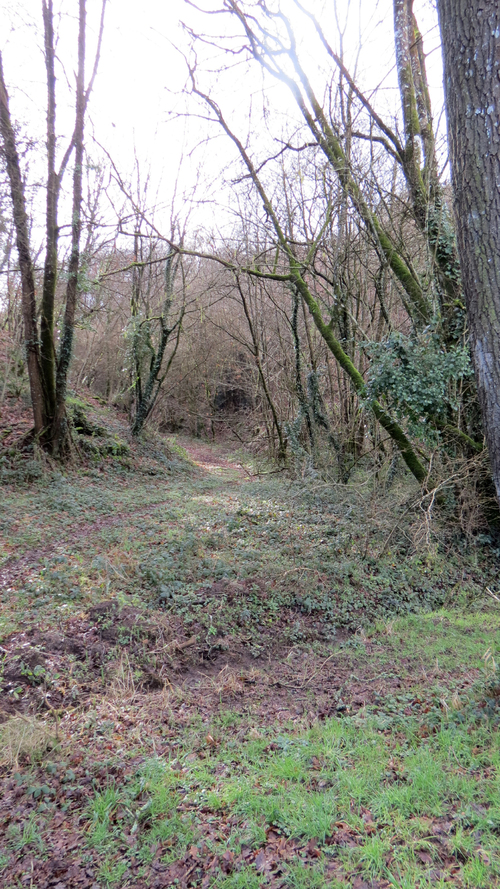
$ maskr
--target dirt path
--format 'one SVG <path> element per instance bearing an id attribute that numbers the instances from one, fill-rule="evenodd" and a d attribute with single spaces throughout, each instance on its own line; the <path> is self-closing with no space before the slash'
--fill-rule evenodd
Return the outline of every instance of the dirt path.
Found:
<path id="1" fill-rule="evenodd" d="M 185 437 L 176 436 L 176 441 L 186 452 L 194 464 L 204 471 L 210 474 L 217 474 L 221 479 L 225 477 L 232 480 L 236 474 L 241 478 L 250 478 L 249 473 L 240 462 L 234 462 L 234 451 L 228 447 L 221 444 L 210 444 L 203 441 Z"/>
<path id="2" fill-rule="evenodd" d="M 358 626 L 358 612 L 382 595 L 374 573 L 332 553 L 352 518 L 333 513 L 331 504 L 300 504 L 300 494 L 274 477 L 252 477 L 226 448 L 177 438 L 196 468 L 195 473 L 141 464 L 141 473 L 75 476 L 39 490 L 41 509 L 30 496 L 13 494 L 4 511 L 4 525 L 23 554 L 11 560 L 4 575 L 2 618 L 15 627 L 2 635 L 0 786 L 0 870 L 7 889 L 151 889 L 216 889 L 281 889 L 307 885 L 307 872 L 322 860 L 325 880 L 310 885 L 389 889 L 389 881 L 374 875 L 346 877 L 338 855 L 327 858 L 314 839 L 289 838 L 276 821 L 258 822 L 254 839 L 245 839 L 247 828 L 228 803 L 208 805 L 202 790 L 213 777 L 222 785 L 226 771 L 248 743 L 260 744 L 263 764 L 277 752 L 300 751 L 308 730 L 368 715 L 413 719 L 412 737 L 429 738 L 441 719 L 448 686 L 464 697 L 479 673 L 467 657 L 457 654 L 461 631 L 470 640 L 471 628 L 462 628 L 448 638 L 443 624 L 426 623 L 426 645 L 435 633 L 441 659 L 386 622 L 366 632 Z M 150 812 L 144 769 L 158 770 L 176 785 L 170 806 Z M 332 848 L 356 849 L 361 839 L 349 824 L 351 809 L 331 829 Z M 325 793 L 331 785 L 320 775 L 325 763 L 316 754 L 308 759 L 310 793 Z M 185 786 L 192 764 L 202 768 L 208 770 L 188 796 Z M 294 780 L 293 755 L 273 784 Z M 342 558 L 348 566 L 337 588 L 331 579 Z M 484 654 L 484 628 L 477 629 L 477 651 Z M 196 843 L 184 829 L 192 817 L 196 823 Z M 289 882 L 289 863 L 297 867 L 297 882 Z M 446 852 L 447 872 L 452 875 L 455 860 Z M 454 645 L 451 667 L 442 663 Z M 238 880 L 246 867 L 249 882 Z"/>

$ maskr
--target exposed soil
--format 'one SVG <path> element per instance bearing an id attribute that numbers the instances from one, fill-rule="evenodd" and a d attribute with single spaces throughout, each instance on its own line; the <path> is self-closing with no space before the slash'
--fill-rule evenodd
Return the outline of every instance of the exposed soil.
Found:
<path id="1" fill-rule="evenodd" d="M 48 633 L 33 627 L 23 633 L 15 633 L 1 642 L 5 663 L 0 694 L 0 720 L 14 713 L 29 715 L 60 709 L 85 706 L 94 695 L 104 695 L 124 656 L 134 674 L 134 687 L 140 693 L 178 685 L 185 689 L 197 689 L 206 680 L 214 680 L 213 706 L 223 703 L 225 696 L 220 694 L 219 685 L 224 686 L 224 675 L 231 675 L 235 687 L 229 693 L 237 706 L 256 705 L 271 718 L 280 712 L 285 720 L 295 713 L 304 713 L 306 698 L 311 718 L 329 715 L 338 708 L 336 701 L 340 694 L 349 701 L 342 709 L 356 710 L 409 681 L 400 677 L 386 677 L 375 660 L 369 663 L 373 646 L 367 639 L 364 644 L 367 657 L 362 659 L 363 680 L 355 679 L 356 661 L 341 649 L 324 659 L 280 643 L 279 628 L 263 656 L 255 656 L 244 638 L 200 644 L 196 636 L 197 624 L 186 630 L 181 619 L 169 614 L 148 622 L 142 612 L 130 607 L 119 608 L 114 600 L 91 607 L 88 616 L 66 622 L 59 632 Z M 214 596 L 223 591 L 227 594 L 227 583 L 217 582 L 210 588 L 200 590 L 200 594 Z M 351 634 L 339 634 L 338 646 Z M 238 593 L 244 595 L 245 584 L 238 584 Z"/>

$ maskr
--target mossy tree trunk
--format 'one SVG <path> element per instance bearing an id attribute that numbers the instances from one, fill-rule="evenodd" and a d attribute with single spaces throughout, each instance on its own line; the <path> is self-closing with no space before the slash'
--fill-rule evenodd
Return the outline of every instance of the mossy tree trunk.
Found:
<path id="1" fill-rule="evenodd" d="M 133 435 L 139 435 L 154 407 L 162 385 L 169 371 L 178 349 L 184 314 L 185 310 L 183 305 L 177 320 L 169 327 L 171 312 L 174 300 L 174 284 L 180 268 L 181 256 L 171 250 L 165 259 L 164 278 L 164 296 L 160 315 L 155 319 L 151 319 L 148 315 L 143 322 L 149 327 L 155 321 L 159 324 L 159 332 L 156 348 L 148 334 L 148 345 L 150 353 L 149 367 L 144 382 L 142 376 L 142 362 L 138 353 L 137 344 L 138 334 L 136 329 L 134 333 L 133 349 L 134 353 L 134 371 L 135 413 L 131 427 Z M 176 334 L 173 348 L 165 367 L 164 359 L 167 346 L 174 332 Z M 136 290 L 134 296 L 136 303 L 136 316 L 138 312 L 138 304 L 140 293 Z"/>
<path id="2" fill-rule="evenodd" d="M 4 158 L 9 179 L 21 279 L 22 306 L 24 339 L 34 421 L 35 436 L 42 436 L 47 427 L 48 417 L 42 374 L 40 348 L 36 315 L 35 276 L 30 247 L 29 222 L 26 206 L 24 187 L 15 135 L 10 114 L 8 95 L 4 78 L 2 56 L 0 52 L 0 131 Z"/>
<path id="3" fill-rule="evenodd" d="M 45 60 L 47 83 L 47 158 L 45 260 L 40 312 L 36 304 L 35 276 L 29 235 L 30 227 L 15 131 L 10 114 L 8 96 L 0 58 L 0 137 L 9 180 L 21 275 L 24 334 L 34 420 L 34 430 L 39 442 L 56 456 L 65 458 L 70 451 L 70 433 L 66 417 L 66 395 L 68 375 L 72 351 L 78 291 L 84 155 L 84 123 L 86 110 L 97 71 L 103 32 L 106 0 L 102 0 L 100 25 L 93 69 L 89 84 L 85 87 L 86 0 L 78 0 L 79 29 L 75 128 L 56 170 L 57 135 L 56 128 L 56 110 L 55 45 L 53 0 L 42 0 Z M 58 206 L 63 177 L 73 153 L 74 157 L 71 244 L 63 324 L 59 354 L 56 349 L 54 325 L 56 290 L 58 274 L 58 241 L 59 237 Z"/>
<path id="4" fill-rule="evenodd" d="M 329 349 L 350 380 L 357 394 L 363 397 L 365 393 L 365 383 L 362 375 L 335 336 L 332 327 L 324 321 L 319 303 L 314 297 L 307 283 L 304 273 L 308 263 L 296 257 L 292 244 L 285 235 L 276 211 L 266 191 L 255 167 L 245 147 L 228 125 L 217 103 L 208 95 L 200 91 L 196 85 L 195 72 L 192 68 L 190 72 L 193 93 L 200 97 L 213 112 L 215 119 L 236 147 L 262 202 L 268 218 L 272 223 L 278 243 L 289 269 L 289 275 L 268 275 L 288 283 L 300 295 L 308 309 L 315 325 Z M 384 409 L 376 399 L 372 399 L 369 405 L 379 423 L 383 426 L 395 444 L 409 469 L 420 484 L 428 484 L 428 472 L 418 458 L 409 438 L 401 427 Z M 265 278 L 266 274 L 255 268 L 252 273 Z"/>
<path id="5" fill-rule="evenodd" d="M 40 318 L 40 336 L 41 364 L 48 415 L 54 416 L 56 401 L 55 383 L 56 367 L 56 356 L 54 346 L 54 314 L 58 264 L 58 202 L 60 178 L 56 171 L 56 88 L 53 8 L 52 0 L 44 1 L 42 5 L 44 26 L 44 41 L 47 87 L 47 170 L 46 193 L 46 238 L 44 274 Z"/>
<path id="6" fill-rule="evenodd" d="M 71 245 L 66 292 L 66 299 L 62 333 L 56 371 L 55 406 L 51 430 L 52 450 L 56 456 L 64 457 L 70 452 L 71 446 L 70 434 L 66 413 L 66 404 L 67 382 L 73 344 L 75 319 L 78 291 L 78 279 L 80 264 L 80 240 L 82 224 L 82 198 L 84 143 L 85 97 L 85 46 L 86 24 L 86 0 L 79 0 L 78 63 L 76 93 L 76 119 L 73 140 L 75 148 L 75 156 L 73 174 L 72 217 L 71 228 Z"/>
<path id="7" fill-rule="evenodd" d="M 426 238 L 434 265 L 441 317 L 441 332 L 444 344 L 448 347 L 461 342 L 464 334 L 463 314 L 460 310 L 462 305 L 462 288 L 455 233 L 444 199 L 438 175 L 431 107 L 422 38 L 413 10 L 413 0 L 394 0 L 394 28 L 397 69 L 404 127 L 404 144 L 398 147 L 398 156 L 411 197 L 411 205 L 415 222 Z M 393 140 L 399 142 L 394 134 Z"/>

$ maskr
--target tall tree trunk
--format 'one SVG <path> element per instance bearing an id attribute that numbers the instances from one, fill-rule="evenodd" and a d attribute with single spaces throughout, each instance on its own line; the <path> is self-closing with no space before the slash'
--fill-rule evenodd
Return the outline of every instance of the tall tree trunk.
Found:
<path id="1" fill-rule="evenodd" d="M 53 452 L 59 456 L 65 456 L 69 448 L 70 440 L 66 414 L 66 402 L 67 380 L 72 351 L 74 332 L 74 326 L 78 288 L 78 278 L 80 262 L 80 240 L 81 232 L 84 137 L 84 125 L 86 101 L 85 92 L 85 45 L 86 23 L 86 0 L 79 0 L 78 65 L 76 95 L 76 119 L 74 135 L 75 155 L 73 178 L 72 229 L 71 251 L 68 268 L 68 278 L 66 290 L 66 302 L 62 334 L 57 364 L 56 383 L 56 403 L 52 431 Z"/>
<path id="2" fill-rule="evenodd" d="M 86 9 L 85 0 L 79 0 L 78 68 L 77 75 L 75 129 L 56 172 L 56 150 L 55 47 L 52 0 L 42 0 L 47 86 L 47 153 L 46 254 L 41 305 L 40 337 L 38 331 L 34 268 L 30 249 L 29 228 L 24 189 L 15 134 L 10 115 L 8 98 L 0 53 L 0 133 L 10 187 L 22 285 L 22 305 L 25 341 L 35 432 L 41 442 L 57 455 L 64 456 L 70 442 L 66 413 L 66 389 L 73 340 L 80 259 L 80 246 L 85 112 L 97 72 L 103 33 L 106 0 L 102 0 L 100 23 L 93 69 L 89 84 L 85 90 L 84 76 Z M 72 239 L 61 346 L 57 362 L 53 335 L 55 294 L 57 277 L 58 201 L 62 179 L 74 149 L 75 155 L 73 186 Z"/>
<path id="3" fill-rule="evenodd" d="M 34 419 L 35 435 L 42 436 L 47 426 L 48 421 L 42 377 L 39 342 L 36 315 L 35 284 L 33 264 L 30 251 L 29 224 L 26 207 L 24 190 L 15 136 L 10 115 L 8 96 L 4 79 L 2 57 L 0 52 L 0 133 L 2 137 L 3 148 L 10 185 L 22 286 L 22 307 L 25 347 Z"/>
<path id="4" fill-rule="evenodd" d="M 437 0 L 443 48 L 448 130 L 459 250 L 469 323 L 471 345 L 479 397 L 497 497 L 500 505 L 500 131 L 500 7 L 497 0 Z"/>
<path id="5" fill-rule="evenodd" d="M 55 382 L 56 362 L 54 343 L 54 313 L 58 258 L 57 252 L 58 242 L 58 225 L 57 218 L 59 186 L 56 168 L 56 93 L 53 5 L 52 0 L 44 1 L 42 5 L 44 28 L 45 59 L 47 83 L 47 178 L 46 201 L 46 240 L 44 274 L 41 305 L 40 331 L 41 365 L 49 415 L 54 416 L 56 400 Z"/>

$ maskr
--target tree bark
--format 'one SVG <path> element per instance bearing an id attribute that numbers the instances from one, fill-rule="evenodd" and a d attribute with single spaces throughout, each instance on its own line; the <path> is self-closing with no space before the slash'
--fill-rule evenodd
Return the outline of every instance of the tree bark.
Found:
<path id="1" fill-rule="evenodd" d="M 9 104 L 0 54 L 0 133 L 10 187 L 22 285 L 22 305 L 25 343 L 35 431 L 39 441 L 56 455 L 63 456 L 67 453 L 70 439 L 66 416 L 66 397 L 67 379 L 72 349 L 79 274 L 84 143 L 83 142 L 85 113 L 97 72 L 103 33 L 104 17 L 107 0 L 102 0 L 100 25 L 92 74 L 86 90 L 84 81 L 86 0 L 79 0 L 78 66 L 76 92 L 76 116 L 75 129 L 56 172 L 56 116 L 55 43 L 52 0 L 42 0 L 47 88 L 47 152 L 46 253 L 41 304 L 40 333 L 38 332 L 34 269 L 29 237 L 29 223 L 15 131 L 10 117 Z M 73 185 L 72 239 L 61 346 L 57 362 L 54 338 L 54 311 L 58 261 L 57 250 L 59 233 L 58 222 L 58 201 L 63 177 L 74 150 L 75 154 Z"/>
<path id="2" fill-rule="evenodd" d="M 49 416 L 54 416 L 56 400 L 55 382 L 56 362 L 54 343 L 54 314 L 58 259 L 58 207 L 59 185 L 56 170 L 56 91 L 53 7 L 52 0 L 44 1 L 42 5 L 44 28 L 45 60 L 47 83 L 47 182 L 46 205 L 46 246 L 40 324 L 41 364 Z"/>
<path id="3" fill-rule="evenodd" d="M 131 429 L 133 436 L 140 434 L 148 417 L 154 408 L 161 387 L 175 357 L 178 348 L 185 309 L 185 305 L 182 306 L 178 320 L 169 328 L 168 323 L 170 313 L 174 299 L 174 284 L 179 268 L 180 258 L 178 254 L 174 261 L 174 252 L 170 251 L 165 260 L 165 273 L 164 298 L 160 317 L 158 318 L 160 329 L 156 351 L 152 345 L 152 351 L 149 372 L 144 388 L 142 386 L 142 370 L 140 357 L 136 358 L 135 365 L 136 374 L 135 415 Z M 165 351 L 171 335 L 177 330 L 177 334 L 173 351 L 161 376 Z M 136 309 L 138 308 L 140 293 L 140 279 L 135 296 Z M 137 256 L 137 246 L 134 254 Z M 140 272 L 135 267 L 134 272 Z"/>
<path id="4" fill-rule="evenodd" d="M 76 116 L 74 136 L 75 158 L 73 177 L 72 230 L 71 252 L 68 267 L 68 277 L 66 291 L 66 302 L 60 348 L 57 362 L 56 383 L 56 400 L 54 418 L 52 426 L 53 452 L 58 456 L 64 457 L 69 449 L 70 441 L 66 413 L 66 402 L 67 380 L 72 351 L 76 308 L 78 291 L 78 278 L 80 263 L 80 240 L 82 224 L 82 198 L 84 139 L 84 124 L 86 103 L 85 90 L 85 47 L 86 25 L 86 0 L 79 0 L 78 66 L 76 92 Z"/>
<path id="5" fill-rule="evenodd" d="M 494 484 L 500 505 L 500 8 L 497 0 L 437 0 L 443 48 L 448 133 L 460 260 L 469 323 L 471 347 Z"/>
<path id="6" fill-rule="evenodd" d="M 24 189 L 15 135 L 10 115 L 8 97 L 3 72 L 2 57 L 0 52 L 0 130 L 10 187 L 21 277 L 23 326 L 27 364 L 34 419 L 34 427 L 36 436 L 42 436 L 48 421 L 46 410 L 41 368 L 40 353 L 36 316 L 35 282 L 33 264 L 30 251 L 29 230 L 29 222 L 27 214 Z"/>

